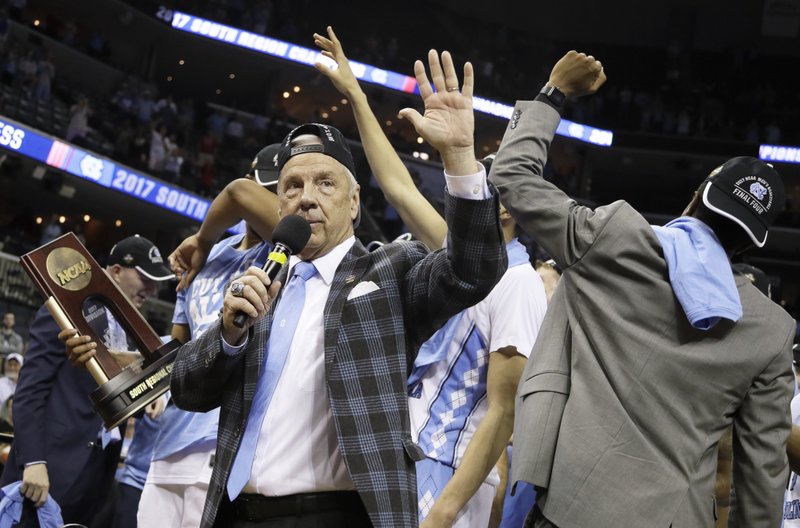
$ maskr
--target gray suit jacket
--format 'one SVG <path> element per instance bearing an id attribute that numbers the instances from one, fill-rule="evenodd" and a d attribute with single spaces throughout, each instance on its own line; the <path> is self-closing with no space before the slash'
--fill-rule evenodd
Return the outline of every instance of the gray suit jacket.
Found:
<path id="1" fill-rule="evenodd" d="M 431 254 L 421 242 L 398 242 L 385 245 L 370 254 L 357 240 L 337 269 L 326 304 L 324 333 L 326 385 L 340 448 L 351 477 L 375 527 L 416 527 L 418 521 L 414 462 L 425 456 L 411 439 L 407 405 L 406 380 L 420 344 L 454 314 L 484 299 L 507 269 L 507 257 L 498 218 L 497 194 L 488 200 L 465 200 L 446 195 L 446 212 L 449 230 L 448 248 Z M 227 357 L 221 350 L 219 323 L 179 350 L 171 379 L 172 396 L 179 407 L 192 411 L 206 411 L 221 405 L 216 459 L 200 528 L 212 527 L 253 400 L 271 327 L 271 312 L 252 326 L 249 341 L 242 354 Z M 347 300 L 349 292 L 361 281 L 373 281 L 380 290 Z"/>
<path id="2" fill-rule="evenodd" d="M 560 114 L 543 102 L 518 102 L 516 116 L 507 130 L 489 177 L 501 193 L 501 200 L 524 230 L 533 235 L 565 270 L 518 388 L 512 482 L 526 481 L 547 489 L 539 503 L 546 517 L 561 528 L 650 527 L 713 527 L 713 495 L 718 441 L 731 422 L 734 426 L 734 481 L 738 507 L 731 515 L 733 524 L 746 528 L 780 526 L 782 498 L 788 475 L 786 444 L 790 427 L 790 400 L 792 393 L 791 349 L 795 326 L 788 314 L 742 278 L 736 280 L 745 315 L 735 324 L 724 321 L 705 333 L 690 326 L 672 290 L 659 242 L 647 221 L 623 200 L 593 210 L 580 205 L 542 178 L 542 169 Z"/>

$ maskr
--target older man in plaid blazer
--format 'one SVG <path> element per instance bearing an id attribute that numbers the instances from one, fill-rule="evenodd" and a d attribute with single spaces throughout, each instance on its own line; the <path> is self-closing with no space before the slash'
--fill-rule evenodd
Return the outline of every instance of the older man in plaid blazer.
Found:
<path id="1" fill-rule="evenodd" d="M 173 397 L 178 405 L 191 411 L 206 411 L 221 405 L 217 455 L 201 526 L 288 526 L 395 527 L 418 526 L 414 462 L 423 456 L 409 435 L 406 378 L 419 345 L 453 314 L 483 299 L 507 268 L 495 193 L 486 185 L 485 172 L 475 161 L 473 149 L 472 67 L 465 64 L 464 89 L 460 90 L 450 54 L 428 54 L 435 93 L 420 62 L 414 65 L 426 109 L 425 118 L 412 110 L 403 111 L 419 133 L 441 152 L 448 181 L 446 214 L 449 230 L 447 249 L 432 253 L 420 242 L 395 242 L 368 253 L 352 233 L 359 214 L 358 186 L 352 177 L 352 158 L 340 133 L 332 127 L 314 124 L 300 126 L 286 137 L 277 161 L 281 170 L 278 188 L 281 215 L 298 214 L 311 222 L 312 236 L 303 252 L 289 260 L 285 291 L 280 292 L 261 269 L 250 268 L 226 294 L 221 322 L 181 349 L 172 376 Z M 244 193 L 224 191 L 211 207 L 209 216 L 192 242 L 198 248 L 242 215 L 257 229 L 265 213 L 259 194 L 261 188 Z M 314 269 L 305 283 L 304 303 L 297 325 L 284 315 L 296 277 L 310 262 Z M 282 331 L 293 335 L 284 364 L 275 359 Z M 186 254 L 179 250 L 170 257 L 178 271 L 188 271 Z M 238 310 L 252 317 L 243 330 L 231 323 Z M 266 415 L 260 413 L 263 397 L 267 393 Z M 250 435 L 254 430 L 258 440 L 253 448 Z"/>

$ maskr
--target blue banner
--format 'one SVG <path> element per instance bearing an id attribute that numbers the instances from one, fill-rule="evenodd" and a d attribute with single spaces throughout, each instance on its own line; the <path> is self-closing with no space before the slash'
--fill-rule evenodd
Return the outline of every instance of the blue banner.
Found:
<path id="1" fill-rule="evenodd" d="M 771 161 L 785 163 L 791 163 L 796 164 L 800 163 L 800 147 L 761 144 L 759 148 L 759 158 L 765 161 Z"/>
<path id="2" fill-rule="evenodd" d="M 14 151 L 76 176 L 90 181 L 200 222 L 204 219 L 210 205 L 209 201 L 180 188 L 139 172 L 99 155 L 43 134 L 28 127 L 0 116 L 0 146 L 9 150 Z"/>
<path id="3" fill-rule="evenodd" d="M 5 117 L 0 116 L 0 146 L 9 150 L 18 152 L 39 161 L 45 161 L 52 145 L 52 140 L 46 137 L 16 123 L 9 122 Z"/>
<path id="4" fill-rule="evenodd" d="M 208 20 L 181 12 L 175 10 L 171 24 L 173 28 L 276 57 L 311 66 L 319 61 L 331 67 L 336 67 L 335 61 L 325 57 L 317 50 L 303 47 Z M 355 76 L 360 80 L 407 93 L 419 93 L 415 78 L 354 61 L 349 62 Z M 611 146 L 613 139 L 613 132 L 563 120 L 555 133 L 600 146 Z M 474 95 L 473 102 L 476 111 L 503 118 L 510 119 L 513 112 L 513 106 L 483 98 Z"/>

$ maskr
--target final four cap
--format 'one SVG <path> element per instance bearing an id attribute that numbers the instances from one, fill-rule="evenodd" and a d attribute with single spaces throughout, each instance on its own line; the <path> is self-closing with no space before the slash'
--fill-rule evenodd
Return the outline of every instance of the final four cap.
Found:
<path id="1" fill-rule="evenodd" d="M 752 157 L 737 157 L 729 160 L 712 171 L 706 179 L 709 184 L 705 186 L 702 199 L 705 206 L 711 210 L 733 221 L 743 228 L 756 246 L 763 247 L 766 242 L 769 228 L 785 206 L 785 193 L 783 183 L 779 174 L 771 165 Z"/>
<path id="2" fill-rule="evenodd" d="M 279 171 L 278 166 L 278 154 L 282 143 L 276 143 L 264 147 L 257 155 L 253 162 L 250 173 L 254 176 L 256 182 L 265 187 L 277 184 Z"/>
<path id="3" fill-rule="evenodd" d="M 278 156 L 278 170 L 281 171 L 290 158 L 298 155 L 310 153 L 322 153 L 333 158 L 349 170 L 355 178 L 355 166 L 351 151 L 342 133 L 334 127 L 328 125 L 316 123 L 308 123 L 299 126 L 292 130 L 282 141 Z M 315 143 L 292 147 L 291 144 L 294 139 L 305 134 L 310 134 L 320 138 L 321 144 Z M 353 223 L 354 228 L 359 226 L 361 218 L 361 212 L 360 207 L 357 216 Z"/>
<path id="4" fill-rule="evenodd" d="M 134 268 L 146 277 L 155 281 L 162 281 L 174 278 L 174 274 L 164 265 L 163 259 L 157 247 L 150 240 L 135 234 L 120 241 L 112 247 L 108 260 L 109 265 L 118 264 L 124 267 Z"/>

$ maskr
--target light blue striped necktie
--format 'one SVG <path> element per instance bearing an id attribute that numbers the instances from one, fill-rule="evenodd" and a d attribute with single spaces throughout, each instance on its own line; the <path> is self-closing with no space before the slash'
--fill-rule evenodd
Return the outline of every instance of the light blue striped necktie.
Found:
<path id="1" fill-rule="evenodd" d="M 228 494 L 231 501 L 237 497 L 249 479 L 258 440 L 264 418 L 284 366 L 305 301 L 306 281 L 316 274 L 316 269 L 311 262 L 300 262 L 293 268 L 293 273 L 274 312 L 272 325 L 268 342 L 264 366 L 260 375 L 242 440 L 232 466 L 227 485 Z"/>

